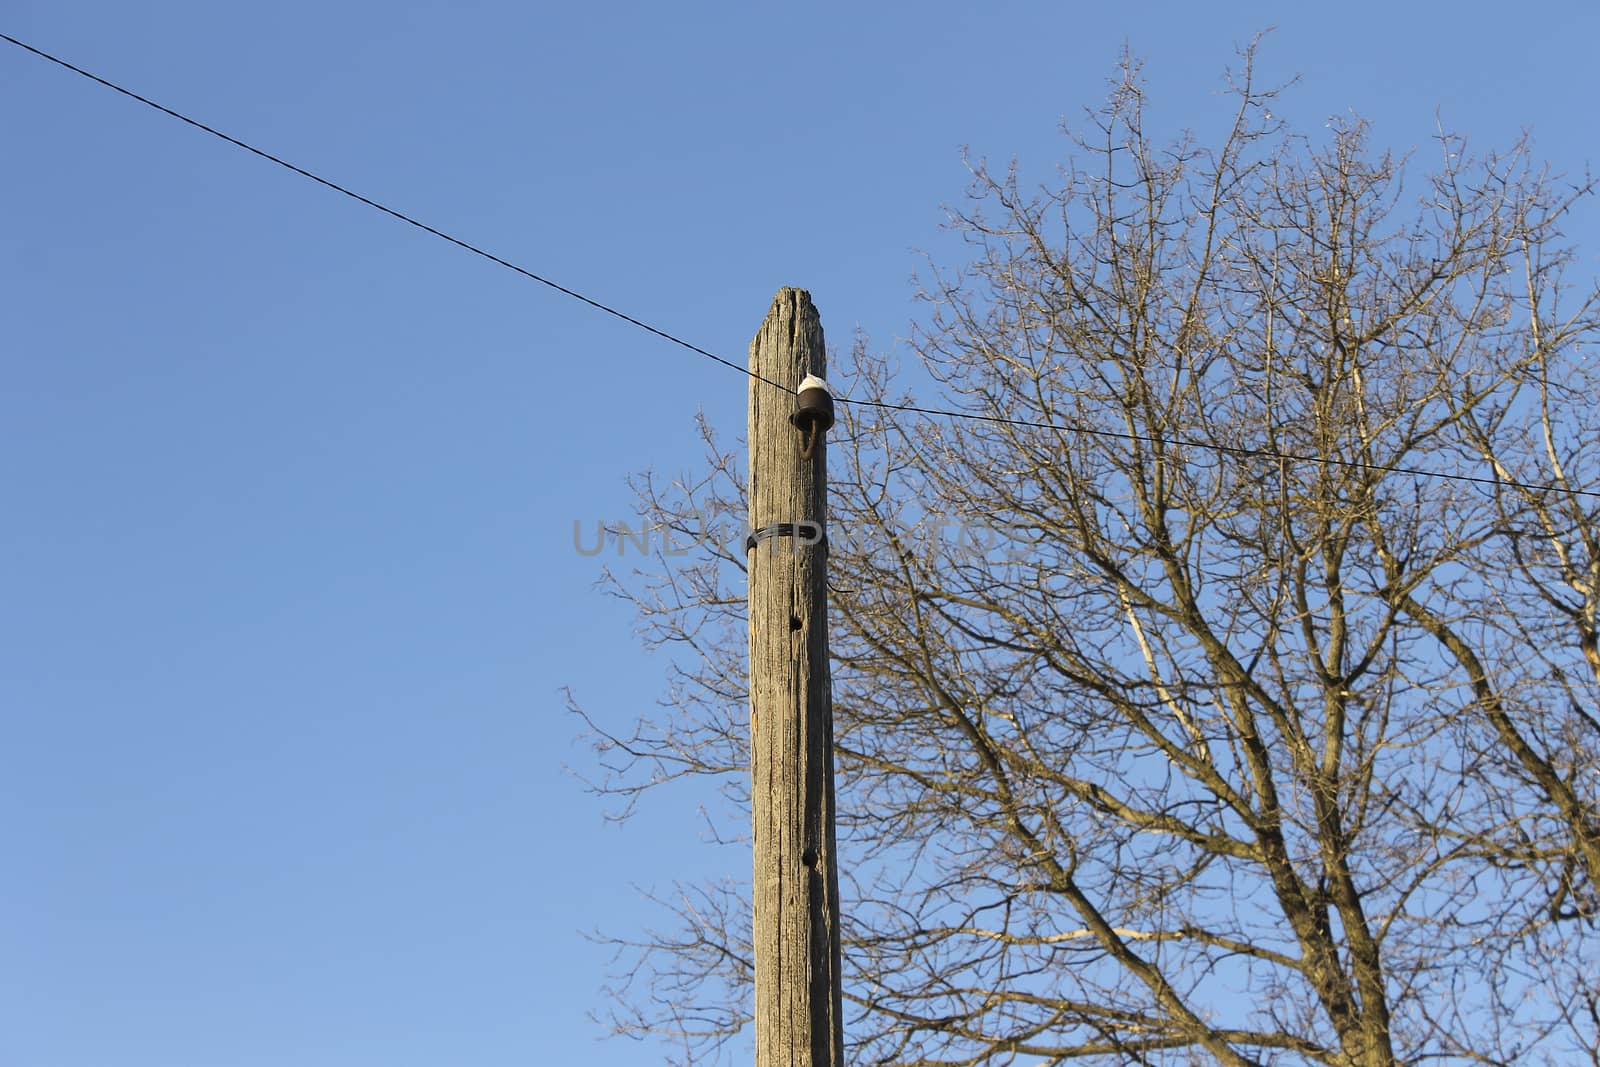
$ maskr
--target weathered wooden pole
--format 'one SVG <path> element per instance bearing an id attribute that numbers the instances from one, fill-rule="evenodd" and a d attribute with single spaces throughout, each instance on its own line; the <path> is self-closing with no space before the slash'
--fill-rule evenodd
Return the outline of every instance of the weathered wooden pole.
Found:
<path id="1" fill-rule="evenodd" d="M 824 334 L 808 292 L 786 287 L 779 291 L 750 349 L 749 434 L 751 533 L 747 539 L 750 642 L 750 693 L 754 875 L 753 902 L 756 1067 L 843 1067 L 831 700 L 826 607 L 826 427 L 832 420 L 832 399 L 807 376 L 825 377 Z"/>

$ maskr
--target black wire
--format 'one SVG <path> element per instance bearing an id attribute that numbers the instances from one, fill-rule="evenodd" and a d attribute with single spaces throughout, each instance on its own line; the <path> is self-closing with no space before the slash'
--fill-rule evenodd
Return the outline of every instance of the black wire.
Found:
<path id="1" fill-rule="evenodd" d="M 319 184 L 541 284 L 695 353 L 792 393 L 793 391 L 709 351 L 465 241 L 234 137 L 8 35 L 0 32 L 0 38 L 48 61 Z"/>
<path id="2" fill-rule="evenodd" d="M 15 38 L 0 31 L 0 38 L 30 53 L 392 217 L 719 364 L 792 394 L 793 390 L 714 353 L 387 206 Z M 875 400 L 838 397 L 838 402 L 926 416 L 959 419 L 1148 443 L 1160 443 L 1155 437 L 1068 424 L 1061 424 Z M 1600 498 L 1600 492 L 1578 490 L 1563 486 L 1519 482 L 1490 477 L 1446 473 L 1396 465 L 1333 461 L 1339 466 L 1535 491 L 1566 492 L 1579 496 Z M 1170 443 L 1240 456 L 1303 463 L 1326 462 L 1324 458 L 1178 438 Z"/>
<path id="3" fill-rule="evenodd" d="M 838 397 L 839 402 L 930 416 L 939 416 L 1025 428 L 1039 429 L 1160 445 L 1169 444 L 1241 456 L 1306 464 L 1329 463 L 1333 466 L 1514 488 L 1533 491 L 1566 492 L 1579 496 L 1600 498 L 1600 492 L 1573 489 L 1561 485 L 1530 483 L 1492 477 L 1442 472 L 1400 465 L 1341 460 L 1181 438 L 1163 439 L 1131 432 L 1109 430 L 1068 423 L 1054 423 L 1003 416 L 924 407 L 914 404 Z"/>

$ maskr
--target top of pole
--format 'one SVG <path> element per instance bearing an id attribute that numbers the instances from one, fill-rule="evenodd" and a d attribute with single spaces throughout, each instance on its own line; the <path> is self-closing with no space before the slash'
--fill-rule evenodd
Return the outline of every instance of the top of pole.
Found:
<path id="1" fill-rule="evenodd" d="M 751 345 L 749 370 L 757 377 L 778 385 L 792 393 L 797 393 L 804 379 L 810 376 L 825 378 L 826 360 L 820 316 L 808 290 L 784 286 L 777 291 L 767 314 Z M 752 389 L 760 383 L 753 380 Z"/>

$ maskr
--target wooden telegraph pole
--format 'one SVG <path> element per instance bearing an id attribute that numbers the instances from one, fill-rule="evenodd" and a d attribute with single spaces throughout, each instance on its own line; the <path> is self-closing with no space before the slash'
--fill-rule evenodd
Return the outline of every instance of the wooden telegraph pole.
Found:
<path id="1" fill-rule="evenodd" d="M 750 641 L 750 692 L 754 874 L 753 893 L 756 1067 L 842 1067 L 840 952 L 830 679 L 826 614 L 826 486 L 825 433 L 833 418 L 831 394 L 821 382 L 826 370 L 823 329 L 807 291 L 780 289 L 750 349 L 749 435 L 751 532 L 747 539 Z"/>

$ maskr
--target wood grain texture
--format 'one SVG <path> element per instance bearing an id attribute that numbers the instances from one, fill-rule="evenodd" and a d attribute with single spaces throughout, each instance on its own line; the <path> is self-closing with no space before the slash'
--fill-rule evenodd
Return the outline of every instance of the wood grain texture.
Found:
<path id="1" fill-rule="evenodd" d="M 838 1067 L 843 1064 L 831 702 L 826 613 L 826 543 L 799 537 L 770 537 L 749 551 L 750 691 L 751 696 L 756 1067 Z M 826 377 L 824 338 L 819 316 L 805 290 L 780 289 L 751 347 L 749 423 L 751 527 L 758 530 L 773 523 L 813 523 L 826 530 L 826 442 L 820 441 L 809 459 L 801 459 L 802 434 L 791 422 L 796 397 L 759 378 L 795 389 L 807 373 Z"/>

